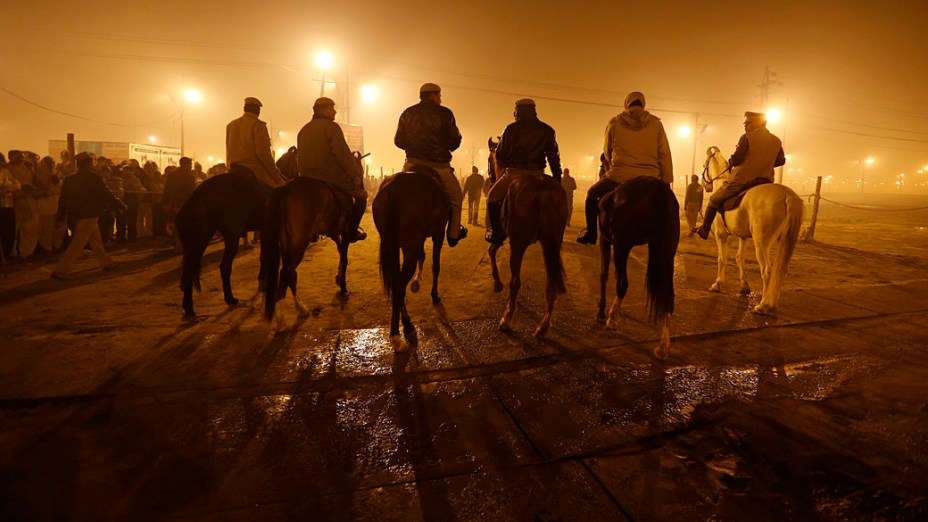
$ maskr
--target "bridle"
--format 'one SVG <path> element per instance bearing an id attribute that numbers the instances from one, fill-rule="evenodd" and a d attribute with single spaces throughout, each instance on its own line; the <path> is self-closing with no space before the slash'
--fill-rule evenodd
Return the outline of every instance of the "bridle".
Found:
<path id="1" fill-rule="evenodd" d="M 716 180 L 720 179 L 724 175 L 731 170 L 731 165 L 730 165 L 716 176 L 711 179 L 708 175 L 708 170 L 711 159 L 721 152 L 718 147 L 713 146 L 708 149 L 709 155 L 704 165 L 704 168 L 701 176 L 705 185 L 711 185 Z"/>

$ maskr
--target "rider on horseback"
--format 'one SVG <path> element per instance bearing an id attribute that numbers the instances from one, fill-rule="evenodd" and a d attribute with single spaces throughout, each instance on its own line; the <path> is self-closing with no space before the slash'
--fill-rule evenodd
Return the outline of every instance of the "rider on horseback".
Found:
<path id="1" fill-rule="evenodd" d="M 558 148 L 553 128 L 537 118 L 535 101 L 525 98 L 516 101 L 514 113 L 515 121 L 507 126 L 496 150 L 496 167 L 501 174 L 490 190 L 487 196 L 488 225 L 489 229 L 485 238 L 490 244 L 501 245 L 505 238 L 501 215 L 502 202 L 506 195 L 510 185 L 516 178 L 524 176 L 543 177 L 546 160 L 551 169 L 554 179 L 559 182 L 562 174 Z"/>
<path id="2" fill-rule="evenodd" d="M 746 189 L 747 185 L 758 179 L 774 180 L 774 168 L 785 164 L 785 157 L 781 141 L 766 128 L 767 119 L 765 113 L 745 112 L 745 119 L 744 123 L 745 133 L 740 139 L 734 153 L 729 160 L 732 170 L 732 179 L 725 182 L 721 188 L 711 196 L 705 212 L 703 224 L 699 227 L 694 227 L 690 229 L 703 239 L 707 239 L 714 219 L 720 207 L 729 199 Z"/>
<path id="3" fill-rule="evenodd" d="M 673 171 L 671 153 L 668 140 L 660 120 L 645 110 L 645 95 L 640 92 L 632 92 L 626 98 L 624 104 L 625 110 L 610 121 L 606 128 L 603 159 L 606 170 L 605 175 L 588 190 L 585 203 L 586 225 L 576 240 L 582 244 L 595 245 L 597 240 L 597 229 L 600 199 L 612 191 L 621 183 L 640 176 L 656 177 L 669 184 L 673 179 Z"/>
<path id="4" fill-rule="evenodd" d="M 256 98 L 247 96 L 244 101 L 244 112 L 242 116 L 229 123 L 226 130 L 226 154 L 227 162 L 230 166 L 240 164 L 250 169 L 261 184 L 272 189 L 284 184 L 285 180 L 281 176 L 275 164 L 271 149 L 271 143 L 266 123 L 258 119 L 263 104 Z"/>
<path id="5" fill-rule="evenodd" d="M 312 119 L 299 131 L 297 141 L 297 158 L 299 175 L 324 181 L 336 189 L 336 199 L 348 200 L 351 211 L 346 227 L 348 242 L 354 242 L 365 239 L 368 235 L 358 227 L 367 205 L 367 194 L 363 186 L 363 173 L 358 162 L 353 156 L 341 128 L 334 120 L 336 112 L 334 100 L 326 97 L 320 97 L 314 102 Z"/>
<path id="6" fill-rule="evenodd" d="M 415 167 L 423 167 L 435 170 L 441 179 L 441 184 L 450 201 L 451 211 L 447 233 L 448 246 L 455 247 L 459 241 L 467 236 L 467 230 L 461 224 L 463 193 L 450 165 L 451 153 L 459 147 L 462 139 L 451 110 L 441 106 L 441 88 L 433 83 L 425 83 L 420 88 L 420 102 L 406 109 L 400 117 L 394 141 L 396 146 L 407 153 L 403 171 L 416 171 Z"/>

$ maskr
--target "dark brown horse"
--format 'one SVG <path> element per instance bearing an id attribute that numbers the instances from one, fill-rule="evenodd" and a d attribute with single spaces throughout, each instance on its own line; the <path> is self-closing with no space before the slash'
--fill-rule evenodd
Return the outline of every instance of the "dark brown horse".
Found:
<path id="1" fill-rule="evenodd" d="M 265 190 L 247 167 L 233 164 L 231 172 L 209 178 L 199 185 L 178 212 L 174 222 L 177 236 L 183 248 L 182 274 L 180 283 L 183 295 L 184 320 L 196 320 L 197 316 L 194 310 L 192 292 L 194 287 L 200 291 L 199 279 L 203 254 L 213 236 L 217 231 L 223 236 L 225 247 L 220 265 L 220 271 L 225 302 L 232 307 L 239 303 L 233 294 L 230 281 L 233 261 L 238 251 L 238 239 L 247 231 L 261 230 L 265 200 Z"/>
<path id="2" fill-rule="evenodd" d="M 297 295 L 297 270 L 310 243 L 317 240 L 320 235 L 327 236 L 335 242 L 339 253 L 338 271 L 335 280 L 343 297 L 348 295 L 346 274 L 347 270 L 349 242 L 345 234 L 351 202 L 349 195 L 339 192 L 325 181 L 297 176 L 285 185 L 274 190 L 267 204 L 261 243 L 261 286 L 265 293 L 265 318 L 269 321 L 277 317 L 275 328 L 278 332 L 286 327 L 286 321 L 281 313 L 276 309 L 278 301 L 284 297 L 288 287 L 293 295 L 296 309 L 302 318 L 310 312 Z M 360 166 L 360 155 L 354 155 Z"/>
<path id="3" fill-rule="evenodd" d="M 566 195 L 559 182 L 548 176 L 535 177 L 525 176 L 513 181 L 508 190 L 505 206 L 505 226 L 510 246 L 510 292 L 507 306 L 498 326 L 504 331 L 509 329 L 513 318 L 521 285 L 521 267 L 526 248 L 537 241 L 541 243 L 546 272 L 546 310 L 534 335 L 541 337 L 547 334 L 551 321 L 557 295 L 565 293 L 565 276 L 560 251 L 567 222 L 567 208 Z M 494 283 L 494 291 L 499 292 L 503 288 L 496 260 L 499 245 L 490 245 L 489 252 Z"/>
<path id="4" fill-rule="evenodd" d="M 381 275 L 385 291 L 392 304 L 390 336 L 391 343 L 396 351 L 407 351 L 408 343 L 399 334 L 399 322 L 402 318 L 404 335 L 408 338 L 414 335 L 415 329 L 407 311 L 405 302 L 406 288 L 418 268 L 420 273 L 425 257 L 424 245 L 427 238 L 432 238 L 432 285 L 431 296 L 434 304 L 439 303 L 438 280 L 440 269 L 440 255 L 450 211 L 450 203 L 438 181 L 437 174 L 430 169 L 421 169 L 414 172 L 405 172 L 397 174 L 382 185 L 373 202 L 372 208 L 373 218 L 381 239 L 379 256 Z M 402 265 L 399 259 L 402 251 Z"/>
<path id="5" fill-rule="evenodd" d="M 654 349 L 655 358 L 665 359 L 670 351 L 669 325 L 674 309 L 674 260 L 679 240 L 680 229 L 679 204 L 669 185 L 654 177 L 638 177 L 620 184 L 607 198 L 600 214 L 601 290 L 597 321 L 606 323 L 607 328 L 617 328 L 617 317 L 628 288 L 627 263 L 630 252 L 634 246 L 648 244 L 648 259 L 646 277 L 647 300 L 650 320 L 662 328 L 660 344 Z M 616 274 L 616 298 L 607 317 L 605 312 L 606 292 L 611 254 L 613 254 Z"/>

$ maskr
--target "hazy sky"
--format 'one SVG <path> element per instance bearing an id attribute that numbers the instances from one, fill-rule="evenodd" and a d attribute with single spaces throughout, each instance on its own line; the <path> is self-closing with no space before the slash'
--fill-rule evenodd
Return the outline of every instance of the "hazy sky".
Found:
<path id="1" fill-rule="evenodd" d="M 766 105 L 783 110 L 783 120 L 769 127 L 784 140 L 794 176 L 834 175 L 838 179 L 857 180 L 862 157 L 876 158 L 866 176 L 889 179 L 928 166 L 928 3 L 924 0 L 859 1 L 493 2 L 353 1 L 196 2 L 3 0 L 0 55 L 0 149 L 24 148 L 47 154 L 47 141 L 74 132 L 80 140 L 145 142 L 152 134 L 160 144 L 180 146 L 179 106 L 170 100 L 191 86 L 203 94 L 203 101 L 185 107 L 186 150 L 199 159 L 224 156 L 224 124 L 241 114 L 242 98 L 257 95 L 265 105 L 261 116 L 276 134 L 275 148 L 294 144 L 296 131 L 310 118 L 312 101 L 319 95 L 321 72 L 312 59 L 318 50 L 329 50 L 336 58 L 325 93 L 337 100 L 340 119 L 364 125 L 365 151 L 371 153 L 371 167 L 399 168 L 403 155 L 391 143 L 400 111 L 417 101 L 418 85 L 429 80 L 443 86 L 443 102 L 454 111 L 465 140 L 452 163 L 460 169 L 485 162 L 486 140 L 511 121 L 513 100 L 528 96 L 537 100 L 539 116 L 556 129 L 564 163 L 583 175 L 593 175 L 604 128 L 631 89 L 645 92 L 650 110 L 663 119 L 670 137 L 677 177 L 691 173 L 695 139 L 678 134 L 680 125 L 708 125 L 696 142 L 698 165 L 707 146 L 718 145 L 729 155 L 742 131 L 741 116 L 744 110 L 763 110 L 760 87 L 766 66 L 777 74 Z M 364 104 L 357 91 L 364 83 L 378 86 L 377 102 Z"/>

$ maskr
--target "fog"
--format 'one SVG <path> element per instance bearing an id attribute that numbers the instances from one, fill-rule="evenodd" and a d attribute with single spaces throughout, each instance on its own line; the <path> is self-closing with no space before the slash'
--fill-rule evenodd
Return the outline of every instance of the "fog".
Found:
<path id="1" fill-rule="evenodd" d="M 539 117 L 556 129 L 563 162 L 580 178 L 594 178 L 605 126 L 632 89 L 646 93 L 648 109 L 663 120 L 671 143 L 677 181 L 700 168 L 706 147 L 714 144 L 730 155 L 742 131 L 742 112 L 777 108 L 783 117 L 769 126 L 790 156 L 783 174 L 786 183 L 811 190 L 815 176 L 830 176 L 828 190 L 856 191 L 862 175 L 872 191 L 928 192 L 928 37 L 928 5 L 922 0 L 883 2 L 561 2 L 283 1 L 273 2 L 91 1 L 79 3 L 7 0 L 3 3 L 0 91 L 0 150 L 25 149 L 47 155 L 49 141 L 73 132 L 78 140 L 148 143 L 179 147 L 182 104 L 186 153 L 207 165 L 223 156 L 225 123 L 241 115 L 243 97 L 256 96 L 265 104 L 260 118 L 269 123 L 276 149 L 294 145 L 296 132 L 309 119 L 325 73 L 325 94 L 337 100 L 338 119 L 363 126 L 371 173 L 399 169 L 404 155 L 392 143 L 399 112 L 418 101 L 418 85 L 432 81 L 443 87 L 443 103 L 454 111 L 464 139 L 452 162 L 456 168 L 485 167 L 487 137 L 497 135 L 512 118 L 513 101 L 526 96 L 536 99 Z M 320 49 L 332 53 L 336 63 L 326 72 L 313 59 Z M 364 101 L 358 92 L 363 84 L 377 87 L 376 101 Z M 199 103 L 183 102 L 183 91 L 193 88 L 203 96 Z M 684 124 L 691 128 L 688 138 L 679 132 Z"/>

